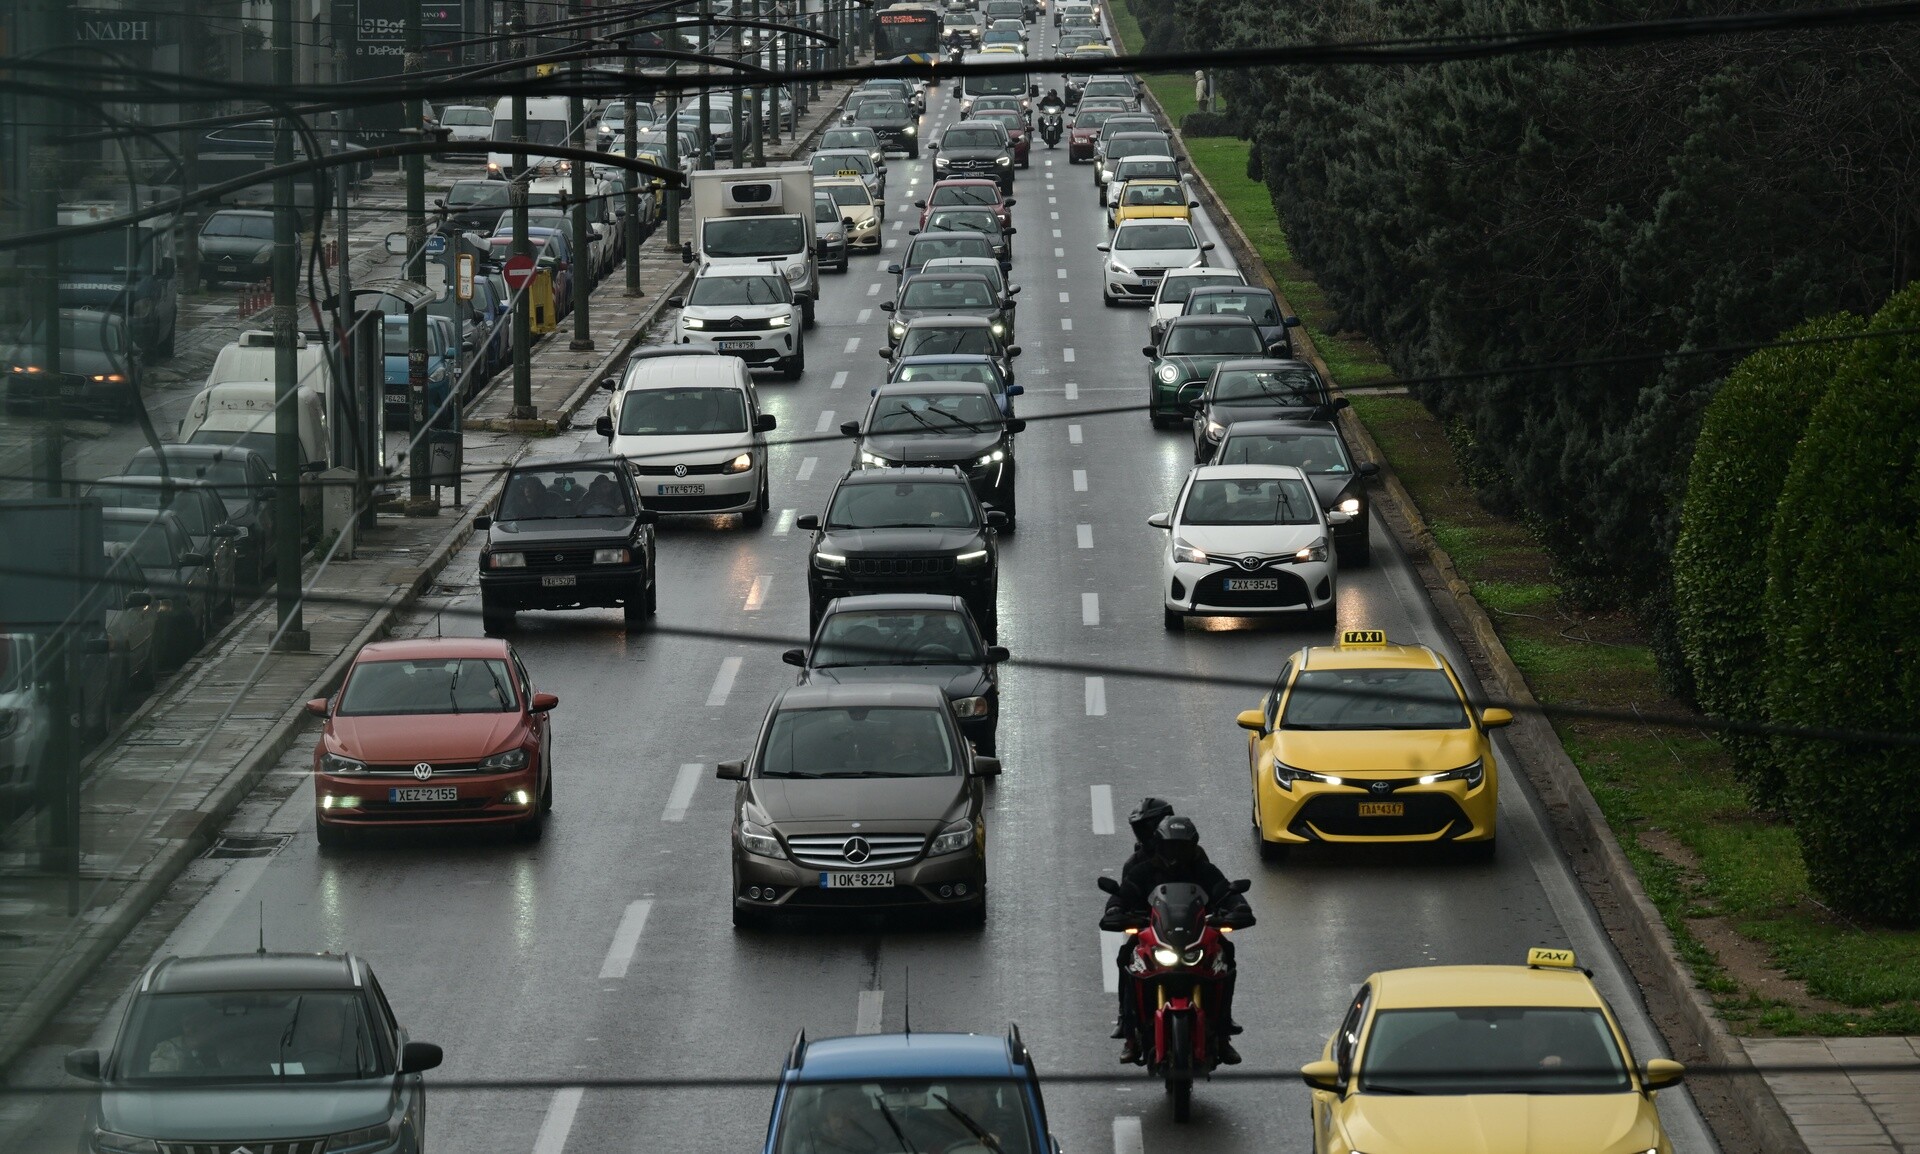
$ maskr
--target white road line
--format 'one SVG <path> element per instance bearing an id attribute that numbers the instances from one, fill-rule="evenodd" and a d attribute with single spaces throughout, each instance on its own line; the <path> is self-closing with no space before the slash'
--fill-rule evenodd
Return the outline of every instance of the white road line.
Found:
<path id="1" fill-rule="evenodd" d="M 617 928 L 599 973 L 601 979 L 625 978 L 635 955 L 639 941 L 653 903 L 652 899 L 641 899 L 629 903 Z M 564 1131 L 560 1139 L 564 1143 Z M 553 1149 L 559 1150 L 558 1142 Z M 572 1121 L 569 1114 L 568 1125 Z"/>
<path id="2" fill-rule="evenodd" d="M 772 579 L 771 575 L 757 575 L 752 582 L 743 606 L 743 611 L 751 612 L 756 611 L 764 607 L 768 588 Z"/>
<path id="3" fill-rule="evenodd" d="M 1057 275 L 1057 279 L 1068 279 L 1068 270 L 1064 267 L 1056 270 Z"/>
<path id="4" fill-rule="evenodd" d="M 1141 1119 L 1136 1116 L 1116 1116 L 1113 1121 L 1113 1144 L 1114 1154 L 1144 1154 Z M 1111 973 L 1117 974 L 1113 966 L 1109 963 L 1106 968 Z"/>
<path id="5" fill-rule="evenodd" d="M 864 325 L 870 322 L 873 310 L 869 308 L 859 310 L 856 319 L 856 323 Z"/>
<path id="6" fill-rule="evenodd" d="M 1050 196 L 1048 199 L 1048 204 L 1057 204 L 1057 197 Z"/>
<path id="7" fill-rule="evenodd" d="M 705 767 L 698 763 L 684 763 L 680 767 L 662 815 L 662 822 L 681 822 L 685 817 Z"/>
<path id="8" fill-rule="evenodd" d="M 884 248 L 889 249 L 894 249 L 898 247 L 898 240 L 895 238 L 888 238 L 884 244 Z"/>
<path id="9" fill-rule="evenodd" d="M 881 1031 L 884 1000 L 884 990 L 864 990 L 859 992 L 856 1017 L 855 1033 L 859 1035 L 877 1034 Z"/>
<path id="10" fill-rule="evenodd" d="M 1049 214 L 1051 220 L 1056 220 L 1060 219 L 1058 211 L 1054 211 Z M 1058 235 L 1057 229 L 1055 234 Z"/>
<path id="11" fill-rule="evenodd" d="M 878 296 L 882 286 L 878 282 L 868 286 L 866 293 L 867 296 L 872 297 Z"/>
<path id="12" fill-rule="evenodd" d="M 888 273 L 888 267 L 891 262 L 883 259 L 877 262 L 876 267 L 877 271 L 884 273 Z"/>
<path id="13" fill-rule="evenodd" d="M 1110 785 L 1102 784 L 1090 786 L 1092 832 L 1097 835 L 1113 835 L 1115 830 L 1112 790 Z"/>
<path id="14" fill-rule="evenodd" d="M 1085 712 L 1087 716 L 1105 716 L 1107 712 L 1104 678 L 1088 676 L 1085 680 Z"/>
<path id="15" fill-rule="evenodd" d="M 904 220 L 897 219 L 891 223 L 891 229 L 897 231 L 903 228 Z"/>
<path id="16" fill-rule="evenodd" d="M 724 659 L 716 676 L 706 702 L 707 707 L 718 707 L 725 704 L 742 664 L 742 657 L 732 656 Z"/>
<path id="17" fill-rule="evenodd" d="M 850 354 L 857 352 L 861 341 L 860 337 L 856 336 L 848 338 L 843 349 L 843 353 Z"/>
<path id="18" fill-rule="evenodd" d="M 1065 304 L 1070 303 L 1070 293 L 1063 291 L 1058 294 L 1059 299 L 1059 303 Z M 1055 256 L 1062 256 L 1062 250 L 1055 249 Z"/>
<path id="19" fill-rule="evenodd" d="M 796 517 L 796 510 L 789 508 L 781 510 L 772 533 L 777 536 L 785 535 L 791 531 Z"/>
<path id="20" fill-rule="evenodd" d="M 1117 994 L 1119 986 L 1119 973 L 1112 959 L 1117 955 L 1121 942 L 1127 935 L 1121 932 L 1111 931 L 1100 931 L 1100 943 L 1099 964 L 1101 969 L 1103 990 L 1109 994 Z M 1137 1152 L 1140 1147 L 1136 1144 L 1133 1148 Z"/>
<path id="21" fill-rule="evenodd" d="M 579 1087 L 567 1087 L 554 1092 L 544 1117 L 533 1148 L 533 1154 L 561 1154 L 564 1148 L 585 1090 Z"/>
<path id="22" fill-rule="evenodd" d="M 848 371 L 843 370 L 836 373 L 830 385 L 830 389 L 838 389 L 843 388 L 849 377 Z"/>
<path id="23" fill-rule="evenodd" d="M 1088 491 L 1088 485 L 1087 474 L 1085 470 L 1072 470 L 1073 489 L 1077 492 L 1084 492 Z"/>
<path id="24" fill-rule="evenodd" d="M 1065 398 L 1070 401 L 1077 400 L 1079 395 L 1079 388 L 1077 383 L 1071 382 L 1065 383 Z"/>
<path id="25" fill-rule="evenodd" d="M 826 433 L 833 427 L 835 412 L 831 410 L 823 410 L 816 424 L 816 433 Z"/>
<path id="26" fill-rule="evenodd" d="M 805 457 L 796 473 L 796 481 L 805 482 L 810 478 L 817 464 L 817 457 Z"/>
<path id="27" fill-rule="evenodd" d="M 1100 622 L 1100 615 L 1098 594 L 1094 592 L 1083 592 L 1081 596 L 1083 625 L 1090 626 L 1097 626 Z"/>
<path id="28" fill-rule="evenodd" d="M 1069 317 L 1061 317 L 1061 326 L 1063 331 L 1073 331 L 1073 320 Z"/>
<path id="29" fill-rule="evenodd" d="M 1085 550 L 1093 549 L 1093 539 L 1092 526 L 1088 524 L 1077 524 L 1076 528 L 1077 548 Z M 1080 471 L 1076 471 L 1076 479 L 1084 475 Z"/>
<path id="30" fill-rule="evenodd" d="M 1052 234 L 1053 238 L 1057 239 L 1061 237 L 1062 233 L 1060 229 L 1053 229 Z M 1056 220 L 1058 217 L 1058 213 L 1052 214 Z"/>
<path id="31" fill-rule="evenodd" d="M 1064 347 L 1062 351 L 1064 363 L 1074 363 L 1076 359 L 1075 349 L 1071 347 Z"/>
<path id="32" fill-rule="evenodd" d="M 1077 445 L 1082 444 L 1083 438 L 1082 427 L 1078 424 L 1069 424 L 1068 429 L 1069 441 L 1071 445 Z"/>

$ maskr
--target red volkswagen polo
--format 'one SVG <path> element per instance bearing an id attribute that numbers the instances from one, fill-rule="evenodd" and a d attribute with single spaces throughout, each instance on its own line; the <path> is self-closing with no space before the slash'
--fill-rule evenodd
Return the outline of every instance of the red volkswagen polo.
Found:
<path id="1" fill-rule="evenodd" d="M 337 695 L 308 701 L 308 712 L 327 718 L 314 758 L 317 837 L 322 846 L 339 845 L 353 829 L 460 824 L 510 825 L 523 840 L 538 840 L 553 802 L 548 712 L 559 703 L 554 694 L 534 692 L 524 665 L 506 641 L 486 638 L 443 638 L 369 644 L 358 653 Z"/>

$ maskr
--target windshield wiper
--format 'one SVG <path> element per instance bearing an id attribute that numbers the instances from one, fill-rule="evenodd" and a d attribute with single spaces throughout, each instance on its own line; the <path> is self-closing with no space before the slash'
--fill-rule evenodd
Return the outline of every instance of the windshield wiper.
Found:
<path id="1" fill-rule="evenodd" d="M 940 427 L 935 424 L 917 410 L 909 408 L 897 411 L 913 420 L 924 428 L 937 433 L 942 431 Z"/>
<path id="2" fill-rule="evenodd" d="M 483 666 L 487 669 L 501 704 L 500 712 L 506 711 L 508 703 L 511 699 L 511 695 L 506 687 L 501 681 L 498 673 L 490 662 L 483 662 Z"/>
<path id="3" fill-rule="evenodd" d="M 457 688 L 466 664 L 464 661 L 458 661 L 449 685 L 449 700 L 452 713 L 457 714 L 462 713 L 457 700 Z"/>
<path id="4" fill-rule="evenodd" d="M 919 1154 L 918 1150 L 908 1138 L 890 1109 L 887 1105 L 883 1097 L 876 1097 L 874 1100 L 886 1122 L 908 1154 Z"/>
<path id="5" fill-rule="evenodd" d="M 999 1140 L 943 1095 L 934 1093 L 933 1097 L 968 1130 L 979 1143 L 987 1147 L 996 1154 L 1004 1154 L 1003 1148 Z"/>
<path id="6" fill-rule="evenodd" d="M 279 1040 L 278 1053 L 277 1076 L 284 1081 L 287 1075 L 286 1051 L 290 1045 L 297 1026 L 304 1001 L 304 995 L 296 996 L 294 1008 L 287 1027 Z"/>

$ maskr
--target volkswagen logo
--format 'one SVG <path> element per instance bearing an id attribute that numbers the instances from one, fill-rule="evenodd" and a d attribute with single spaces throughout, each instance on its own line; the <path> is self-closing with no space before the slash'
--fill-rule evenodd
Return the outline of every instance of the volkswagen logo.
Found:
<path id="1" fill-rule="evenodd" d="M 1243 570 L 1250 571 L 1258 569 L 1263 564 L 1263 559 L 1258 556 L 1249 555 L 1239 558 L 1238 563 Z"/>
<path id="2" fill-rule="evenodd" d="M 424 781 L 429 780 L 434 772 L 432 764 L 425 762 L 421 762 L 414 765 L 411 772 L 417 780 Z"/>
<path id="3" fill-rule="evenodd" d="M 674 475 L 679 478 L 684 478 L 689 473 L 685 464 L 676 464 L 673 469 Z"/>
<path id="4" fill-rule="evenodd" d="M 1369 789 L 1372 794 L 1378 796 L 1383 796 L 1391 792 L 1392 788 L 1392 784 L 1387 781 L 1375 781 L 1370 784 Z"/>
<path id="5" fill-rule="evenodd" d="M 843 847 L 843 857 L 850 864 L 858 865 L 867 861 L 871 855 L 871 847 L 865 839 L 860 837 L 854 837 L 847 840 Z"/>

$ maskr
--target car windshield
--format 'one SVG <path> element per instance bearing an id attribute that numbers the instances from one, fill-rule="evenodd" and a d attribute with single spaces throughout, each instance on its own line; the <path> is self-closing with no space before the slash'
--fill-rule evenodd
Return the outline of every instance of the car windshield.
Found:
<path id="1" fill-rule="evenodd" d="M 998 353 L 991 331 L 985 326 L 949 327 L 934 326 L 923 328 L 910 328 L 902 340 L 899 355 L 971 354 L 988 355 Z"/>
<path id="2" fill-rule="evenodd" d="M 871 130 L 854 128 L 835 128 L 823 133 L 820 143 L 820 149 L 860 148 L 871 149 L 875 143 Z"/>
<path id="3" fill-rule="evenodd" d="M 170 462 L 168 471 L 171 476 L 203 478 L 215 483 L 222 498 L 230 502 L 248 500 L 251 496 L 249 491 L 247 469 L 242 460 L 222 456 L 211 460 L 192 458 L 176 458 Z M 160 476 L 160 460 L 146 449 L 131 460 L 125 470 L 129 476 Z"/>
<path id="4" fill-rule="evenodd" d="M 937 211 L 929 216 L 925 231 L 971 231 L 994 235 L 1001 231 L 997 216 L 992 211 L 973 208 L 957 208 Z"/>
<path id="5" fill-rule="evenodd" d="M 997 185 L 977 185 L 950 185 L 936 188 L 928 204 L 930 208 L 954 205 L 981 206 L 995 206 L 1000 200 Z"/>
<path id="6" fill-rule="evenodd" d="M 942 147 L 946 149 L 1000 149 L 1003 143 L 1003 133 L 991 128 L 960 125 L 949 129 L 942 139 Z"/>
<path id="7" fill-rule="evenodd" d="M 1083 99 L 1105 96 L 1117 96 L 1132 100 L 1137 94 L 1132 83 L 1124 80 L 1103 79 L 1090 81 L 1083 89 Z"/>
<path id="8" fill-rule="evenodd" d="M 248 238 L 271 241 L 274 237 L 274 220 L 268 216 L 257 216 L 235 213 L 219 213 L 210 218 L 201 232 L 206 237 Z"/>
<path id="9" fill-rule="evenodd" d="M 1125 132 L 1155 131 L 1157 127 L 1150 117 L 1135 112 L 1116 119 L 1111 119 L 1103 126 L 1102 138 L 1110 142 L 1112 137 Z"/>
<path id="10" fill-rule="evenodd" d="M 979 664 L 983 657 L 962 613 L 953 610 L 889 611 L 842 611 L 827 617 L 815 642 L 810 664 L 815 667 L 947 664 Z"/>
<path id="11" fill-rule="evenodd" d="M 196 1081 L 335 1081 L 370 1078 L 386 1073 L 382 1051 L 367 1019 L 361 995 L 343 990 L 245 990 L 228 992 L 150 993 L 135 997 L 124 1034 L 114 1053 L 116 1080 L 139 1082 Z"/>
<path id="12" fill-rule="evenodd" d="M 745 394 L 738 388 L 706 387 L 673 388 L 628 390 L 620 399 L 619 435 L 683 435 L 743 433 L 749 430 Z"/>
<path id="13" fill-rule="evenodd" d="M 1504 1006 L 1381 1010 L 1373 1019 L 1359 1071 L 1361 1093 L 1455 1095 L 1516 1094 L 1601 1094 L 1630 1092 L 1633 1087 L 1623 1055 L 1603 1013 L 1597 1008 Z"/>
<path id="14" fill-rule="evenodd" d="M 842 217 L 838 207 L 829 196 L 817 195 L 815 199 L 814 217 L 816 224 L 827 223 L 838 223 Z"/>
<path id="15" fill-rule="evenodd" d="M 835 494 L 825 524 L 828 529 L 911 528 L 970 528 L 976 525 L 975 507 L 965 485 L 945 481 L 843 484 Z"/>
<path id="16" fill-rule="evenodd" d="M 1127 186 L 1122 195 L 1121 202 L 1123 206 L 1186 207 L 1186 197 L 1182 189 L 1176 184 L 1132 184 Z"/>
<path id="17" fill-rule="evenodd" d="M 1258 355 L 1264 351 L 1258 329 L 1252 325 L 1196 325 L 1171 327 L 1166 334 L 1162 352 L 1162 356 L 1201 355 Z"/>
<path id="18" fill-rule="evenodd" d="M 200 428 L 187 438 L 188 444 L 233 446 L 252 450 L 265 455 L 278 452 L 271 417 L 262 417 L 260 424 L 265 426 L 247 430 Z"/>
<path id="19" fill-rule="evenodd" d="M 991 287 L 984 279 L 976 277 L 937 278 L 924 274 L 911 280 L 898 303 L 898 308 L 936 311 L 963 308 L 969 309 L 990 308 L 996 306 Z"/>
<path id="20" fill-rule="evenodd" d="M 1254 478 L 1215 478 L 1194 480 L 1178 520 L 1186 525 L 1298 525 L 1316 523 L 1318 508 L 1311 489 L 1303 480 L 1283 477 L 1258 477 Z"/>
<path id="21" fill-rule="evenodd" d="M 955 772 L 955 755 L 942 712 L 928 708 L 851 707 L 784 710 L 775 716 L 758 761 L 758 776 L 772 778 L 890 778 L 949 776 Z"/>
<path id="22" fill-rule="evenodd" d="M 817 154 L 813 156 L 811 163 L 814 174 L 827 176 L 850 175 L 868 175 L 876 170 L 869 154 L 854 152 L 840 152 L 829 154 Z"/>
<path id="23" fill-rule="evenodd" d="M 1172 150 L 1164 137 L 1152 139 L 1115 139 L 1109 142 L 1107 154 L 1109 160 L 1118 160 L 1126 157 L 1146 155 L 1157 156 L 1167 155 Z"/>
<path id="24" fill-rule="evenodd" d="M 205 536 L 212 531 L 211 512 L 205 498 L 213 495 L 204 491 L 183 491 L 177 489 L 163 502 L 164 489 L 157 483 L 123 483 L 95 484 L 88 489 L 87 496 L 98 498 L 104 506 L 157 510 L 164 508 L 172 510 L 190 535 Z"/>
<path id="25" fill-rule="evenodd" d="M 1146 223 L 1128 225 L 1117 230 L 1111 247 L 1117 251 L 1162 250 L 1190 250 L 1199 248 L 1199 244 L 1191 226 L 1185 223 Z"/>
<path id="26" fill-rule="evenodd" d="M 966 93 L 971 96 L 992 95 L 1019 95 L 1025 92 L 1029 82 L 1024 75 L 1014 74 L 1004 75 L 979 75 L 966 77 L 965 82 Z"/>
<path id="27" fill-rule="evenodd" d="M 1125 180 L 1150 179 L 1178 179 L 1177 165 L 1170 159 L 1150 159 L 1132 156 L 1118 167 L 1116 179 Z M 1146 203 L 1162 203 L 1185 204 L 1185 196 L 1177 196 L 1170 200 Z M 1180 191 L 1175 187 L 1174 192 Z"/>
<path id="28" fill-rule="evenodd" d="M 508 666 L 504 659 L 451 658 L 365 661 L 355 665 L 343 689 L 337 713 L 342 716 L 410 715 L 517 711 L 519 705 Z"/>
<path id="29" fill-rule="evenodd" d="M 907 104 L 901 101 L 888 99 L 866 101 L 855 111 L 855 121 L 863 123 L 892 123 L 912 119 Z"/>
<path id="30" fill-rule="evenodd" d="M 688 306 L 772 305 L 782 303 L 790 297 L 790 291 L 783 277 L 776 276 L 709 276 L 696 279 L 687 298 Z"/>
<path id="31" fill-rule="evenodd" d="M 949 433 L 956 430 L 981 431 L 993 424 L 998 416 L 997 406 L 985 395 L 975 392 L 945 394 L 884 395 L 875 402 L 867 433 Z"/>
<path id="32" fill-rule="evenodd" d="M 489 110 L 476 107 L 454 107 L 444 110 L 440 122 L 445 125 L 466 127 L 491 125 L 492 116 Z"/>
<path id="33" fill-rule="evenodd" d="M 1098 128 L 1104 125 L 1107 120 L 1118 114 L 1120 110 L 1106 109 L 1083 109 L 1076 114 L 1072 127 L 1079 129 L 1090 128 Z"/>
<path id="34" fill-rule="evenodd" d="M 1264 403 L 1310 406 L 1322 403 L 1325 392 L 1316 374 L 1310 368 L 1302 367 L 1272 370 L 1236 370 L 1222 371 L 1213 385 L 1212 399 L 1221 402 L 1250 401 Z M 1214 332 L 1246 332 L 1237 327 Z M 1175 329 L 1175 333 L 1200 330 L 1185 330 Z"/>
<path id="35" fill-rule="evenodd" d="M 781 1113 L 782 1123 L 774 1154 L 824 1154 L 835 1151 L 995 1151 L 999 1154 L 1036 1154 L 1023 1091 L 1014 1080 L 955 1079 L 947 1082 L 924 1080 L 851 1083 L 807 1083 L 794 1086 Z M 992 1142 L 978 1138 L 984 1132 Z"/>
<path id="36" fill-rule="evenodd" d="M 869 207 L 873 204 L 871 196 L 863 185 L 831 185 L 826 190 L 836 204 L 842 207 Z"/>
<path id="37" fill-rule="evenodd" d="M 1222 447 L 1218 463 L 1291 466 L 1313 475 L 1345 475 L 1353 470 L 1341 439 L 1336 435 L 1316 433 L 1261 433 L 1242 435 L 1231 431 Z"/>
<path id="38" fill-rule="evenodd" d="M 516 470 L 507 485 L 496 513 L 497 519 L 504 521 L 596 517 L 626 517 L 633 513 L 626 490 L 615 467 L 611 464 L 570 468 L 537 468 Z"/>
<path id="39" fill-rule="evenodd" d="M 810 239 L 804 233 L 804 222 L 788 218 L 769 217 L 709 220 L 703 224 L 702 238 L 704 254 L 711 258 L 747 257 L 799 253 L 809 247 Z"/>
<path id="40" fill-rule="evenodd" d="M 892 379 L 901 382 L 924 381 L 965 381 L 981 383 L 997 389 L 999 384 L 998 375 L 989 363 L 982 361 L 902 365 Z"/>
<path id="41" fill-rule="evenodd" d="M 1221 273 L 1211 275 L 1193 276 L 1168 276 L 1163 282 L 1158 300 L 1162 304 L 1184 304 L 1197 288 L 1211 285 L 1243 283 L 1237 275 Z"/>
<path id="42" fill-rule="evenodd" d="M 160 521 L 111 519 L 102 521 L 102 539 L 105 544 L 117 544 L 126 546 L 140 566 L 149 569 L 159 568 L 172 569 L 176 563 L 172 545 Z"/>
<path id="43" fill-rule="evenodd" d="M 1188 315 L 1222 315 L 1245 316 L 1264 326 L 1277 326 L 1282 323 L 1273 296 L 1263 291 L 1242 292 L 1208 292 L 1192 299 L 1186 311 Z"/>
<path id="44" fill-rule="evenodd" d="M 1281 723 L 1283 729 L 1324 730 L 1373 729 L 1460 729 L 1470 724 L 1461 698 L 1445 671 L 1434 669 L 1359 668 L 1306 670 L 1297 676 L 1288 695 Z"/>
<path id="45" fill-rule="evenodd" d="M 988 30 L 985 39 L 985 44 L 1019 44 L 1025 40 L 1020 29 L 996 27 Z"/>
<path id="46" fill-rule="evenodd" d="M 924 236 L 915 238 L 908 252 L 907 267 L 918 268 L 929 260 L 951 257 L 993 257 L 991 242 L 984 236 Z"/>
<path id="47" fill-rule="evenodd" d="M 527 120 L 525 137 L 528 143 L 555 146 L 566 144 L 567 126 L 563 120 Z M 506 118 L 494 120 L 491 136 L 493 141 L 499 143 L 510 143 L 513 137 L 512 122 Z M 539 157 L 529 157 L 530 163 L 545 163 L 547 158 Z"/>
<path id="48" fill-rule="evenodd" d="M 505 181 L 473 180 L 455 182 L 450 188 L 445 198 L 448 207 L 455 210 L 480 207 L 496 207 L 504 209 L 510 207 L 510 183 Z"/>

